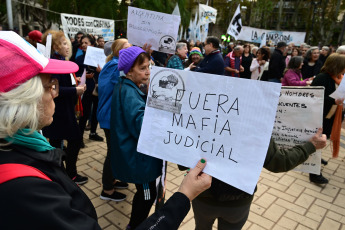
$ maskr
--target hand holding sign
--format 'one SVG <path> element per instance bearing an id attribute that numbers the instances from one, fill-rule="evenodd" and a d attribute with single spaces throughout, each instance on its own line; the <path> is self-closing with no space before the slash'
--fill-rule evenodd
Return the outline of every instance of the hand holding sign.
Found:
<path id="1" fill-rule="evenodd" d="M 321 128 L 319 128 L 317 132 L 310 140 L 310 142 L 314 145 L 316 149 L 321 149 L 325 147 L 326 146 L 327 138 L 325 134 L 322 134 L 323 129 Z"/>

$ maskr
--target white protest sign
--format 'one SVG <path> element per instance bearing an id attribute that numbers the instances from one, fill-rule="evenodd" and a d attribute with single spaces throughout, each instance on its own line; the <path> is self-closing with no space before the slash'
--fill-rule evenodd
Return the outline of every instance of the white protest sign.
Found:
<path id="1" fill-rule="evenodd" d="M 70 35 L 68 36 L 73 37 L 80 31 L 81 31 L 85 33 L 103 37 L 105 41 L 114 40 L 114 36 L 115 24 L 114 20 L 105 19 L 101 18 L 90 17 L 78 15 L 70 14 L 61 14 L 61 20 L 63 28 L 64 33 Z"/>
<path id="2" fill-rule="evenodd" d="M 104 49 L 88 46 L 85 56 L 84 63 L 86 65 L 97 67 L 99 65 L 102 69 L 105 64 L 106 58 L 106 57 L 104 53 Z"/>
<path id="3" fill-rule="evenodd" d="M 209 74 L 163 68 L 153 67 L 151 72 L 149 92 L 141 131 L 137 148 L 138 152 L 189 167 L 194 167 L 200 158 L 205 158 L 207 162 L 205 172 L 231 185 L 248 193 L 253 194 L 257 182 L 265 159 L 272 132 L 281 86 L 280 84 L 242 79 Z"/>
<path id="4" fill-rule="evenodd" d="M 318 128 L 322 127 L 322 123 L 324 95 L 324 87 L 282 87 L 280 98 L 277 111 L 275 124 L 273 130 L 272 136 L 280 148 L 289 148 L 298 144 L 304 143 L 317 133 Z M 295 170 L 309 173 L 320 174 L 321 150 L 318 150 L 308 158 L 308 160 L 295 168 Z"/>
<path id="5" fill-rule="evenodd" d="M 43 56 L 45 53 L 46 47 L 44 47 L 46 46 L 40 43 L 37 43 L 37 49 Z"/>
<path id="6" fill-rule="evenodd" d="M 306 33 L 304 32 L 279 31 L 269 30 L 260 29 L 251 27 L 243 26 L 241 32 L 238 37 L 237 40 L 241 40 L 250 42 L 255 43 L 261 43 L 262 39 L 266 36 L 266 41 L 269 42 L 273 42 L 273 44 L 277 44 L 278 42 L 283 41 L 287 43 L 292 42 L 296 45 L 298 46 L 302 43 L 304 42 L 305 37 Z"/>
<path id="7" fill-rule="evenodd" d="M 128 41 L 134 45 L 141 46 L 141 47 L 146 43 L 150 44 L 152 45 L 151 49 L 161 52 L 174 54 L 175 52 L 178 33 L 179 25 L 181 20 L 180 16 L 151 11 L 133 7 L 128 7 L 127 33 Z"/>
<path id="8" fill-rule="evenodd" d="M 50 34 L 49 33 L 46 39 L 46 42 L 44 56 L 49 59 L 50 59 L 51 54 L 52 40 L 52 35 Z"/>
<path id="9" fill-rule="evenodd" d="M 337 88 L 336 91 L 334 91 L 331 95 L 330 93 L 330 97 L 334 98 L 335 99 L 344 99 L 345 97 L 345 81 L 342 80 L 340 84 Z"/>
<path id="10" fill-rule="evenodd" d="M 237 40 L 239 39 L 238 36 L 240 35 L 242 28 L 242 22 L 241 17 L 240 4 L 239 4 L 228 27 L 227 32 L 228 34 L 232 36 Z"/>
<path id="11" fill-rule="evenodd" d="M 209 6 L 203 4 L 199 4 L 199 21 L 200 25 L 202 25 L 210 23 L 216 23 L 217 11 L 216 9 Z"/>

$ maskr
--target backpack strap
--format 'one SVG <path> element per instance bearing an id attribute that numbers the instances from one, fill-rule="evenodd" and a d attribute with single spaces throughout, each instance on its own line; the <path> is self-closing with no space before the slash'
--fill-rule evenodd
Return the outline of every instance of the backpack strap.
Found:
<path id="1" fill-rule="evenodd" d="M 38 169 L 31 166 L 26 165 L 22 164 L 10 163 L 6 163 L 8 164 L 1 164 L 0 167 L 0 176 L 1 174 L 0 180 L 0 184 L 1 184 L 10 180 L 11 180 L 22 177 L 36 177 L 51 181 L 52 181 L 49 177 L 39 170 Z"/>

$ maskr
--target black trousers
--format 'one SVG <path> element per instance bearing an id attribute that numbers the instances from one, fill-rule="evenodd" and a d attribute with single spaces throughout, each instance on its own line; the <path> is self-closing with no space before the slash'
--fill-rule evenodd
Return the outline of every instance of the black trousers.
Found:
<path id="1" fill-rule="evenodd" d="M 78 158 L 79 151 L 81 146 L 81 140 L 79 139 L 71 139 L 67 140 L 67 147 L 65 151 L 66 153 L 65 162 L 67 175 L 72 179 L 73 178 L 77 175 L 76 163 Z M 62 149 L 63 147 L 63 140 L 61 139 L 50 139 L 49 141 L 50 143 L 53 147 Z"/>
<path id="2" fill-rule="evenodd" d="M 104 163 L 103 167 L 102 182 L 103 186 L 103 190 L 109 190 L 113 189 L 113 184 L 114 178 L 112 174 L 111 164 L 110 155 L 110 130 L 108 129 L 103 129 L 105 134 L 107 146 L 107 154 Z"/>
<path id="3" fill-rule="evenodd" d="M 91 122 L 91 126 L 90 133 L 95 133 L 97 128 L 98 122 L 97 117 L 98 97 L 99 96 L 96 96 L 92 95 L 92 92 L 86 91 L 83 95 L 82 101 L 83 111 L 83 115 L 80 119 L 79 122 L 79 126 L 81 133 L 82 137 L 83 136 L 87 121 L 89 118 L 92 111 Z M 93 106 L 93 111 L 92 108 L 92 104 Z"/>
<path id="4" fill-rule="evenodd" d="M 157 195 L 156 188 L 156 182 L 155 180 L 147 184 L 135 184 L 137 191 L 134 196 L 133 200 L 131 216 L 130 220 L 129 225 L 132 229 L 134 229 L 147 218 L 151 208 L 155 200 Z"/>

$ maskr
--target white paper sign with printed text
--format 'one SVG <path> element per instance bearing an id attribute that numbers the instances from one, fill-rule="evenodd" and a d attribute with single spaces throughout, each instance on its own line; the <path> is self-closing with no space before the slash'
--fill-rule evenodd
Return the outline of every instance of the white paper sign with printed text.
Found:
<path id="1" fill-rule="evenodd" d="M 90 46 L 88 46 L 85 56 L 84 63 L 86 65 L 97 67 L 99 65 L 102 69 L 105 64 L 106 58 L 106 57 L 103 49 Z"/>
<path id="2" fill-rule="evenodd" d="M 176 15 L 168 14 L 152 11 L 142 9 L 133 7 L 128 7 L 127 33 L 128 41 L 134 45 L 141 46 L 141 47 L 146 43 L 152 45 L 151 49 L 157 51 L 161 52 L 174 54 L 175 52 L 177 40 L 179 25 L 182 17 Z"/>
<path id="3" fill-rule="evenodd" d="M 282 87 L 281 94 L 278 106 L 275 123 L 272 135 L 279 147 L 284 148 L 289 148 L 299 144 L 302 144 L 309 140 L 317 132 L 318 128 L 322 127 L 322 122 L 324 95 L 324 87 Z M 320 174 L 321 150 L 319 150 L 309 156 L 308 160 L 296 167 L 295 170 L 309 173 Z"/>
<path id="4" fill-rule="evenodd" d="M 253 194 L 255 187 L 260 175 L 272 133 L 281 85 L 273 83 L 263 82 L 195 72 L 152 67 L 147 103 L 137 150 L 142 153 L 189 167 L 195 167 L 196 163 L 203 157 L 208 161 L 204 172 L 209 174 L 231 185 L 248 193 Z"/>

